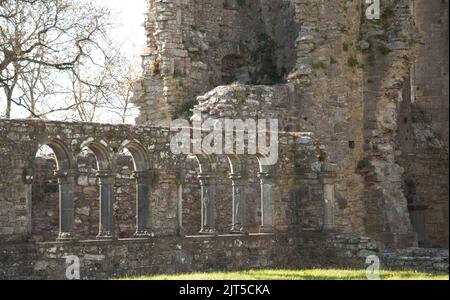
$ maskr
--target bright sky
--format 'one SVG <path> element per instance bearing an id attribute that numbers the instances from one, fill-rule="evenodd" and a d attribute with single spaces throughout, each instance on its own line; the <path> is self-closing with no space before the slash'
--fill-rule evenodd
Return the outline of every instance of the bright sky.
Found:
<path id="1" fill-rule="evenodd" d="M 115 37 L 118 43 L 124 45 L 122 50 L 131 56 L 139 55 L 143 54 L 143 50 L 145 45 L 146 40 L 144 26 L 145 17 L 144 15 L 147 9 L 146 0 L 97 0 L 94 2 L 108 7 L 116 14 L 117 18 L 118 27 L 115 33 Z"/>
<path id="2" fill-rule="evenodd" d="M 140 64 L 140 57 L 144 52 L 146 40 L 145 29 L 144 30 L 145 14 L 147 7 L 146 0 L 85 0 L 103 6 L 109 7 L 115 19 L 113 20 L 116 25 L 112 38 L 115 40 L 116 44 L 120 46 L 122 53 L 126 55 L 131 60 Z M 29 115 L 29 113 L 20 107 L 13 107 L 13 117 L 25 117 Z M 5 108 L 5 101 L 2 101 L 2 92 L 0 95 L 0 112 L 3 112 Z M 130 123 L 134 122 L 134 118 L 130 118 Z M 83 0 L 76 0 L 79 1 L 85 1 Z"/>

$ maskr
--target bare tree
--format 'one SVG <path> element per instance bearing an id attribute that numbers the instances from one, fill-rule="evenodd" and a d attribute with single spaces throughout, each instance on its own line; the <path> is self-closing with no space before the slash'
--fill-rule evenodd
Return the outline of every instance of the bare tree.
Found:
<path id="1" fill-rule="evenodd" d="M 74 103 L 53 103 L 47 111 L 37 112 L 37 103 L 44 97 L 55 91 L 48 90 L 49 82 L 65 75 L 76 80 L 79 84 L 92 89 L 103 89 L 99 82 L 93 82 L 79 73 L 81 65 L 85 70 L 89 66 L 100 68 L 105 68 L 105 63 L 109 58 L 106 50 L 111 43 L 108 38 L 108 31 L 112 26 L 109 9 L 99 7 L 87 2 L 67 0 L 2 0 L 0 8 L 0 87 L 4 92 L 6 103 L 5 118 L 11 118 L 12 103 L 27 110 L 34 117 L 40 117 L 54 111 L 73 109 L 78 104 Z"/>
<path id="2" fill-rule="evenodd" d="M 110 91 L 107 103 L 107 110 L 113 114 L 117 122 L 122 123 L 126 123 L 129 118 L 137 116 L 137 107 L 132 103 L 132 99 L 136 81 L 142 72 L 137 62 L 137 58 L 132 59 L 128 59 L 124 57 L 119 57 L 119 60 L 116 60 L 113 68 L 115 76 L 111 77 Z"/>

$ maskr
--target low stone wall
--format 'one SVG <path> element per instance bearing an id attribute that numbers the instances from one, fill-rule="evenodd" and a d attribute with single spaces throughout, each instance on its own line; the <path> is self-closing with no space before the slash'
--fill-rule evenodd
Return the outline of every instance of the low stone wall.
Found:
<path id="1" fill-rule="evenodd" d="M 449 273 L 449 265 L 448 263 L 449 253 L 448 249 L 436 249 L 414 248 L 407 249 L 395 250 L 381 252 L 381 257 L 384 265 L 388 268 L 393 269 L 405 269 L 418 270 L 426 272 L 439 273 Z"/>
<path id="2" fill-rule="evenodd" d="M 381 269 L 411 269 L 427 272 L 448 272 L 448 250 L 409 249 L 395 252 L 379 251 L 376 242 L 367 237 L 338 235 L 322 232 L 302 232 L 298 234 L 269 234 L 169 237 L 158 237 L 146 240 L 129 239 L 110 241 L 87 241 L 71 243 L 43 243 L 39 244 L 23 243 L 0 244 L 0 279 L 51 279 L 62 280 L 66 279 L 66 256 L 77 256 L 80 261 L 80 279 L 105 279 L 154 274 L 172 274 L 196 272 L 249 270 L 250 269 L 297 269 L 328 268 L 367 269 L 366 258 L 372 255 L 378 256 L 381 261 Z"/>
<path id="3" fill-rule="evenodd" d="M 269 267 L 283 267 L 296 266 L 295 244 L 286 237 L 276 237 L 272 235 L 256 235 L 252 236 L 190 237 L 187 238 L 173 237 L 156 238 L 149 240 L 119 240 L 111 242 L 93 241 L 75 243 L 17 244 L 0 246 L 0 279 L 65 279 L 66 269 L 66 255 L 77 255 L 80 259 L 80 271 L 82 279 L 106 279 L 110 278 L 162 273 L 174 273 L 200 271 L 234 270 Z"/>

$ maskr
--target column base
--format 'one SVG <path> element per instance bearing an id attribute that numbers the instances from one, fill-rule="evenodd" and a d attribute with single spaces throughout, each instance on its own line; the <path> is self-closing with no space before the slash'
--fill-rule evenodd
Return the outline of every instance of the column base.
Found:
<path id="1" fill-rule="evenodd" d="M 274 233 L 275 231 L 274 227 L 272 226 L 260 226 L 259 232 L 262 233 Z"/>
<path id="2" fill-rule="evenodd" d="M 216 235 L 218 234 L 216 229 L 208 228 L 204 228 L 206 229 L 202 229 L 199 233 L 199 234 L 204 235 Z"/>
<path id="3" fill-rule="evenodd" d="M 72 242 L 77 240 L 72 233 L 65 232 L 63 233 L 59 233 L 57 240 L 59 242 Z"/>
<path id="4" fill-rule="evenodd" d="M 153 232 L 149 232 L 146 230 L 141 230 L 143 231 L 138 231 L 134 234 L 134 238 L 137 239 L 149 239 L 153 237 L 154 237 L 154 233 Z"/>
<path id="5" fill-rule="evenodd" d="M 247 234 L 247 233 L 244 228 L 243 226 L 239 225 L 234 225 L 236 226 L 232 226 L 231 230 L 230 228 L 230 233 L 233 234 Z"/>
<path id="6" fill-rule="evenodd" d="M 110 232 L 101 232 L 97 235 L 96 239 L 99 240 L 114 240 L 114 235 Z"/>

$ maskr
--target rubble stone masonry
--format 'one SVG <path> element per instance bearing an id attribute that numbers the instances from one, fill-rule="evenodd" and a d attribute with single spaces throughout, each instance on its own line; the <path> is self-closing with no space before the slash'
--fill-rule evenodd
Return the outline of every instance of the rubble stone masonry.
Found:
<path id="1" fill-rule="evenodd" d="M 75 255 L 80 258 L 82 279 L 97 279 L 146 274 L 260 268 L 342 267 L 365 268 L 366 256 L 379 255 L 384 268 L 407 268 L 435 272 L 448 272 L 448 0 L 383 0 L 379 20 L 367 20 L 365 1 L 338 0 L 148 0 L 146 27 L 148 45 L 143 57 L 143 75 L 136 84 L 133 101 L 141 108 L 136 126 L 27 120 L 0 120 L 0 278 L 65 279 L 66 256 Z M 263 153 L 236 155 L 214 155 L 204 152 L 193 155 L 175 155 L 170 147 L 174 133 L 170 129 L 171 120 L 179 118 L 194 120 L 201 119 L 277 119 L 279 126 L 279 160 L 274 166 L 263 165 Z M 37 155 L 42 145 L 50 147 L 54 154 Z"/>

